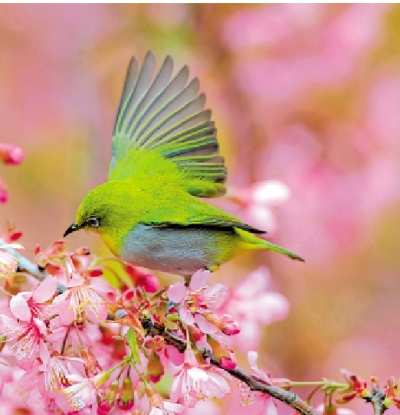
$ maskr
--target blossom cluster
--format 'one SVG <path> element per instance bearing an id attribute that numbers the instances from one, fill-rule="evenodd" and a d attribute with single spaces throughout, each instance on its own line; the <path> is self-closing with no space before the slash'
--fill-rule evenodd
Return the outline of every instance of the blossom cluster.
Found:
<path id="1" fill-rule="evenodd" d="M 1 239 L 7 243 L 0 247 L 3 283 L 0 307 L 0 412 L 13 413 L 23 409 L 32 414 L 73 414 L 121 414 L 127 412 L 137 414 L 182 414 L 202 400 L 225 397 L 231 391 L 231 380 L 227 370 L 235 369 L 237 362 L 232 347 L 237 346 L 244 351 L 249 351 L 239 333 L 244 327 L 248 344 L 258 345 L 258 326 L 287 315 L 288 305 L 284 297 L 277 293 L 268 292 L 268 272 L 264 269 L 256 270 L 233 291 L 223 284 L 209 284 L 210 272 L 198 271 L 192 277 L 189 285 L 177 282 L 167 287 L 161 287 L 156 275 L 113 258 L 106 259 L 93 257 L 88 248 L 82 247 L 73 252 L 68 251 L 63 241 L 57 241 L 46 249 L 36 248 L 35 254 L 38 276 L 18 269 L 18 262 L 4 249 L 11 248 L 23 248 L 17 242 L 22 233 L 10 228 Z M 168 335 L 179 339 L 185 350 L 168 341 Z M 265 405 L 274 406 L 273 401 L 264 396 Z M 217 361 L 219 365 L 211 364 L 210 355 Z M 252 353 L 251 361 L 256 371 L 255 358 Z M 158 332 L 149 330 L 149 322 Z M 162 385 L 169 379 L 167 391 Z"/>

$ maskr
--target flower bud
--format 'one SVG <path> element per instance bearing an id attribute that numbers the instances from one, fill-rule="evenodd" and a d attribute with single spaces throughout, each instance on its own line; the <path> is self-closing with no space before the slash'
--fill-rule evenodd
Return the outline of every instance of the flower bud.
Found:
<path id="1" fill-rule="evenodd" d="M 237 362 L 236 357 L 233 352 L 228 346 L 224 344 L 219 342 L 210 336 L 207 336 L 207 341 L 211 348 L 214 355 L 220 364 L 223 369 L 232 370 L 237 366 Z"/>
<path id="2" fill-rule="evenodd" d="M 150 379 L 153 383 L 157 383 L 160 380 L 164 373 L 164 369 L 159 356 L 154 350 L 151 355 L 147 365 L 147 369 Z"/>
<path id="3" fill-rule="evenodd" d="M 131 409 L 133 407 L 134 403 L 134 391 L 132 385 L 132 381 L 130 377 L 126 377 L 123 382 L 123 384 L 119 394 L 119 398 L 118 399 L 117 404 L 119 408 L 126 411 Z"/>
<path id="4" fill-rule="evenodd" d="M 113 407 L 118 393 L 119 387 L 119 383 L 118 379 L 113 381 L 109 387 L 104 391 L 102 398 L 98 405 L 101 409 L 103 413 L 108 413 Z"/>
<path id="5" fill-rule="evenodd" d="M 240 333 L 240 326 L 230 315 L 226 314 L 220 315 L 212 313 L 208 314 L 203 315 L 209 322 L 213 324 L 221 330 L 224 334 L 229 335 L 234 335 Z"/>
<path id="6" fill-rule="evenodd" d="M 83 347 L 81 351 L 81 356 L 84 361 L 84 363 L 89 372 L 95 375 L 96 375 L 100 372 L 101 368 L 96 358 L 89 348 L 85 347 Z"/>

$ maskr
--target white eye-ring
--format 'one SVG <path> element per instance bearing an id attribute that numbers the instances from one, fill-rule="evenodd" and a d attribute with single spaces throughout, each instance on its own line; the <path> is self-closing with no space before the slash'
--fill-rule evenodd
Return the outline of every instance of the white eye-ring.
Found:
<path id="1" fill-rule="evenodd" d="M 85 222 L 87 226 L 94 228 L 98 228 L 100 224 L 99 220 L 95 217 L 89 217 Z"/>

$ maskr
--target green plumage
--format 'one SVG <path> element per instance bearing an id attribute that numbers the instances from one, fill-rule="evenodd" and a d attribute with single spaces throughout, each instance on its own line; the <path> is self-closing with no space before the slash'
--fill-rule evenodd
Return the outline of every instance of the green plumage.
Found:
<path id="1" fill-rule="evenodd" d="M 243 223 L 233 216 L 204 202 L 196 197 L 216 197 L 225 194 L 226 167 L 219 151 L 215 127 L 211 119 L 211 111 L 204 109 L 205 94 L 198 95 L 199 84 L 197 79 L 188 81 L 188 70 L 185 66 L 173 77 L 173 60 L 168 56 L 154 76 L 155 57 L 149 52 L 140 68 L 135 57 L 130 62 L 117 115 L 112 142 L 112 156 L 109 172 L 109 181 L 92 190 L 84 199 L 78 210 L 75 223 L 67 230 L 66 234 L 81 228 L 89 228 L 99 233 L 114 254 L 133 264 L 189 276 L 199 268 L 217 269 L 220 264 L 230 259 L 241 249 L 272 250 L 302 261 L 298 256 L 253 235 L 265 232 Z"/>

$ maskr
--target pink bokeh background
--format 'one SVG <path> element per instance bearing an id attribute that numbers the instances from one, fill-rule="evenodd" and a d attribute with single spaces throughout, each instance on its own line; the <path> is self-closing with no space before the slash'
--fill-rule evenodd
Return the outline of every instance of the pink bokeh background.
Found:
<path id="1" fill-rule="evenodd" d="M 249 273 L 261 265 L 269 268 L 272 289 L 285 295 L 291 305 L 289 316 L 262 331 L 259 364 L 275 376 L 299 380 L 318 380 L 324 377 L 341 380 L 339 369 L 343 367 L 367 378 L 374 373 L 384 384 L 391 374 L 398 377 L 400 275 L 399 235 L 400 223 L 400 11 L 399 5 L 192 5 L 75 5 L 0 5 L 0 141 L 21 145 L 27 154 L 22 166 L 2 168 L 1 175 L 10 190 L 10 202 L 1 206 L 3 227 L 8 220 L 23 230 L 27 257 L 32 257 L 35 244 L 44 246 L 61 237 L 86 191 L 107 178 L 111 131 L 127 64 L 133 53 L 142 59 L 146 51 L 152 49 L 160 59 L 171 53 L 178 65 L 188 63 L 192 74 L 198 76 L 217 124 L 221 146 L 229 168 L 229 187 L 245 191 L 258 181 L 273 180 L 286 184 L 290 194 L 286 200 L 271 207 L 273 218 L 264 225 L 273 240 L 307 259 L 304 265 L 273 254 L 244 255 L 224 266 L 212 277 L 233 287 Z M 108 252 L 95 236 L 81 232 L 67 239 L 71 247 L 89 245 L 98 255 Z M 261 219 L 225 200 L 214 202 L 249 222 Z M 241 365 L 246 366 L 245 355 L 239 355 Z"/>

